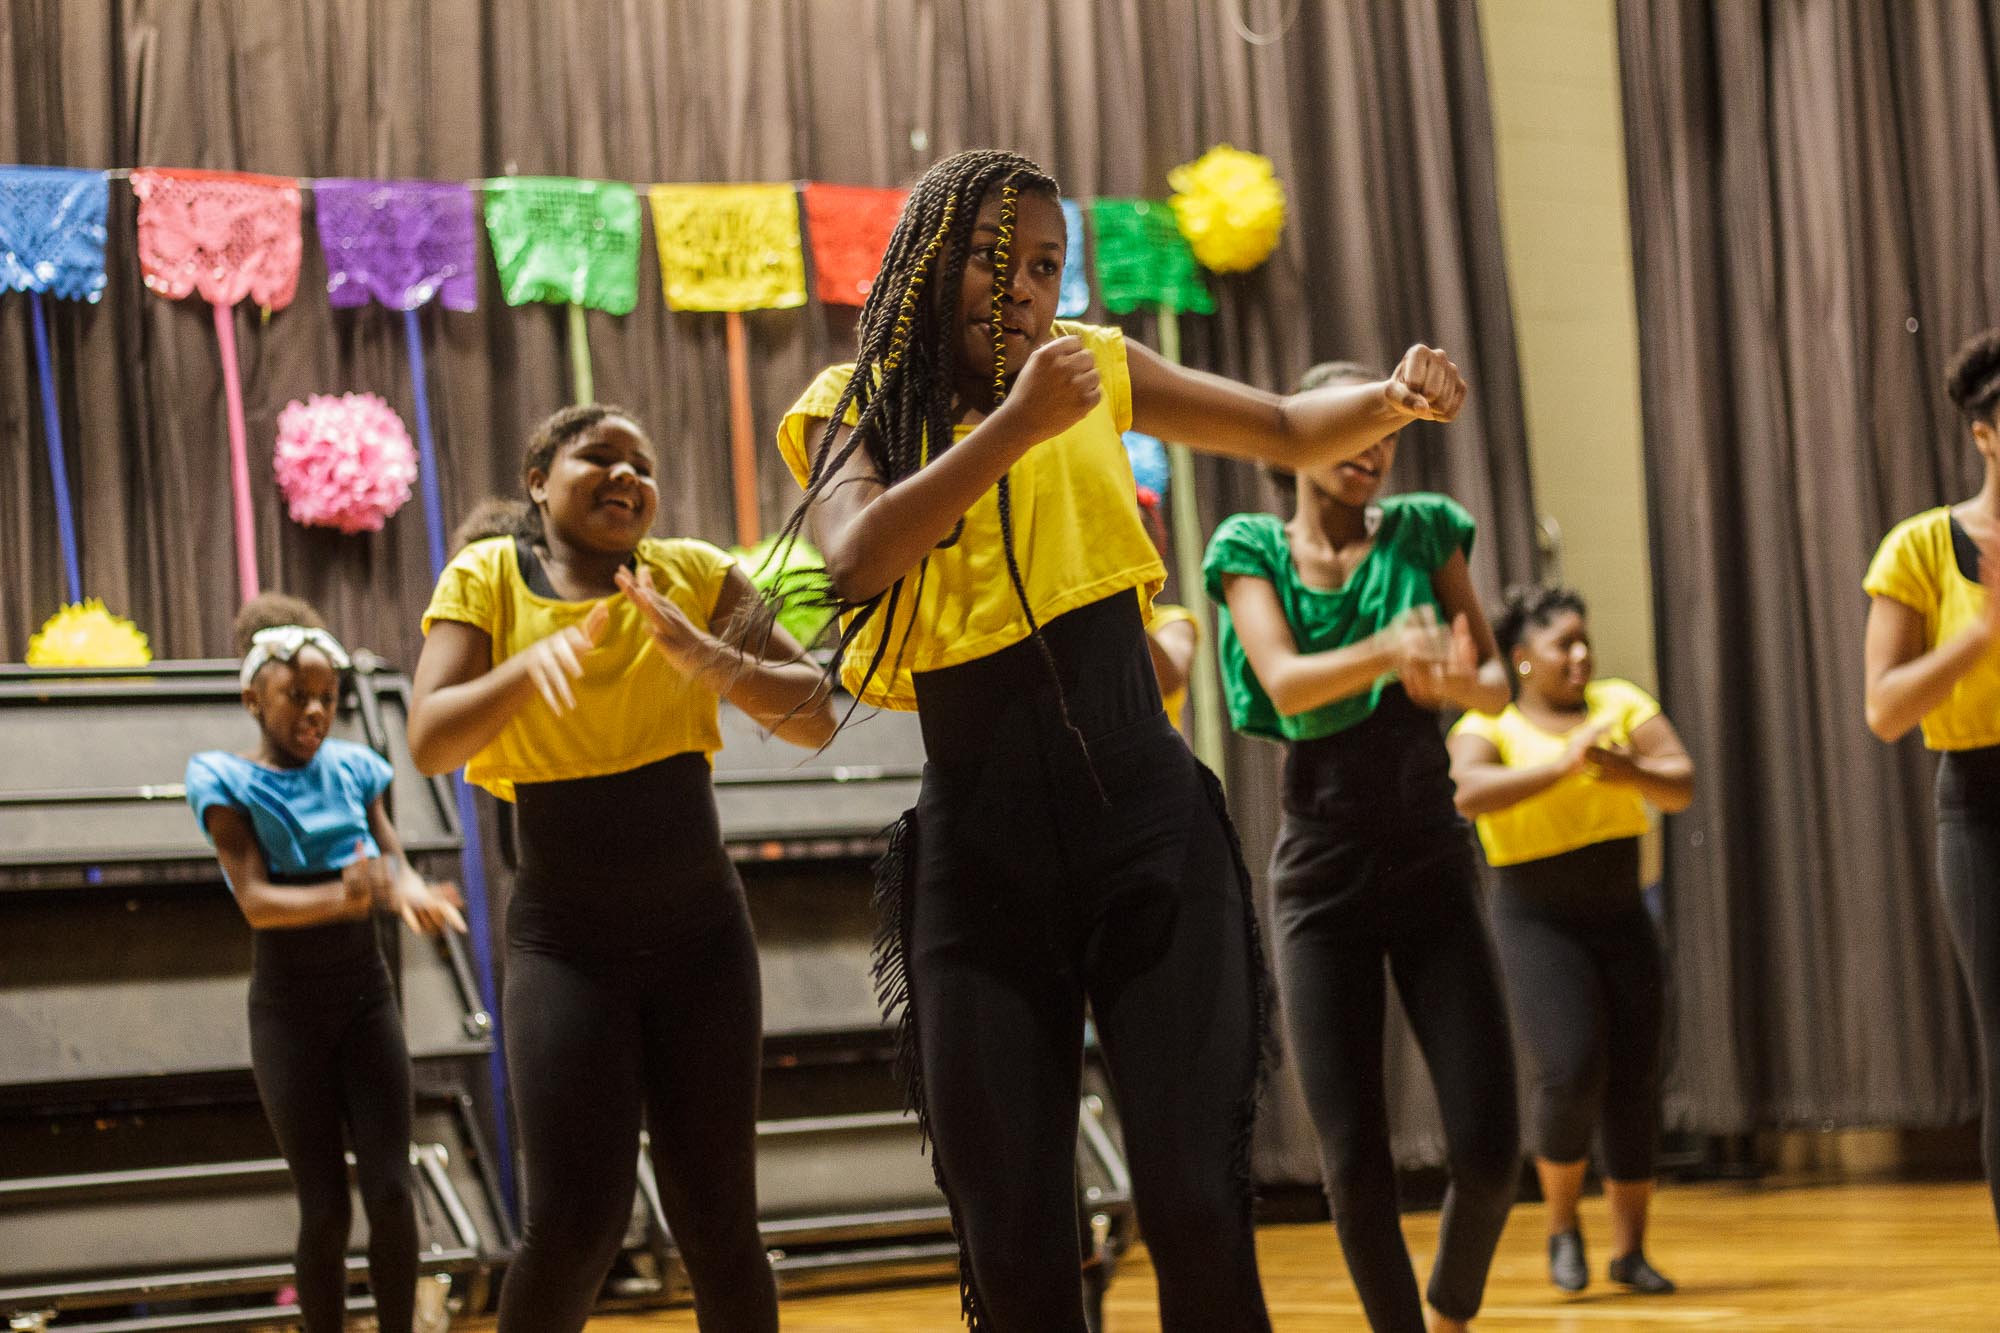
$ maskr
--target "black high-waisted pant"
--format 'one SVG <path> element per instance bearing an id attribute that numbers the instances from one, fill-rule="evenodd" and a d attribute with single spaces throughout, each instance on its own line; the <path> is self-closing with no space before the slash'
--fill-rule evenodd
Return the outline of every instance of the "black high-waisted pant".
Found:
<path id="1" fill-rule="evenodd" d="M 1392 686 L 1370 719 L 1335 736 L 1292 744 L 1286 763 L 1285 815 L 1271 864 L 1279 978 L 1289 1042 L 1320 1144 L 1323 1171 L 1343 1252 L 1371 1326 L 1379 1333 L 1423 1333 L 1424 1321 L 1411 1262 L 1401 1232 L 1384 1078 L 1385 964 L 1429 1068 L 1443 1117 L 1450 1179 L 1427 1300 L 1441 1313 L 1462 1320 L 1477 1314 L 1489 1266 L 1515 1194 L 1519 1170 L 1517 1105 L 1511 1039 L 1495 958 L 1481 910 L 1470 834 L 1457 814 L 1437 720 Z"/>
<path id="2" fill-rule="evenodd" d="M 399 1010 L 372 920 L 255 932 L 248 1010 L 253 1070 L 259 1095 L 294 1183 L 300 1212 L 293 1264 L 302 1318 L 307 1333 L 339 1333 L 345 1323 L 346 1251 L 352 1223 L 352 1198 L 344 1152 L 351 1141 L 368 1236 L 369 1280 L 382 1333 L 410 1333 L 418 1265 L 418 1238 L 409 1154 L 413 1113 L 411 1074 Z"/>
<path id="3" fill-rule="evenodd" d="M 1937 848 L 1940 884 L 1950 932 L 1973 1005 L 1981 1057 L 1983 1158 L 1996 1213 L 2000 1215 L 2000 746 L 1975 750 L 1946 752 L 1941 757 L 1935 792 L 1938 819 Z"/>
<path id="4" fill-rule="evenodd" d="M 1535 1153 L 1550 1162 L 1576 1162 L 1587 1156 L 1593 1127 L 1599 1127 L 1603 1170 L 1614 1181 L 1643 1181 L 1654 1176 L 1665 983 L 1664 960 L 1656 931 L 1639 892 L 1639 840 L 1627 837 L 1500 869 L 1494 903 L 1494 930 L 1518 1032 L 1533 1068 L 1533 1141 Z"/>
<path id="5" fill-rule="evenodd" d="M 1260 1065 L 1264 975 L 1246 880 L 1214 778 L 1199 766 L 1163 714 L 1135 597 L 1127 591 L 1054 620 L 1044 631 L 1062 683 L 1060 695 L 1039 646 L 1027 640 L 980 660 L 916 677 L 928 758 L 918 806 L 902 823 L 883 867 L 884 949 L 877 965 L 893 1012 L 907 995 L 904 1036 L 920 1060 L 918 1096 L 959 1237 L 966 1311 L 980 1329 L 1008 1333 L 1083 1333 L 1074 1167 L 1085 1001 L 1095 1022 L 1122 1118 L 1141 1227 L 1158 1274 L 1162 1328 L 1197 1333 L 1269 1329 L 1256 1268 L 1248 1155 Z"/>
<path id="6" fill-rule="evenodd" d="M 504 1280 L 499 1316 L 501 1333 L 577 1333 L 618 1250 L 633 1207 L 640 1128 L 646 1125 L 661 1202 L 694 1288 L 697 1316 L 704 1333 L 767 1333 L 777 1327 L 775 1284 L 757 1226 L 755 1139 L 762 1028 L 758 961 L 741 885 L 720 841 L 708 763 L 701 754 L 680 754 L 626 773 L 517 788 L 521 867 L 509 914 L 504 1014 L 509 1072 L 525 1164 L 526 1222 L 523 1244 Z"/>

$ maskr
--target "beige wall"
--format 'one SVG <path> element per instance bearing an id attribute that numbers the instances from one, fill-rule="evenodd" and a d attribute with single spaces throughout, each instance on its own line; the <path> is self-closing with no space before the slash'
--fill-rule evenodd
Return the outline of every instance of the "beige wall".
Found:
<path id="1" fill-rule="evenodd" d="M 1601 673 L 1627 677 L 1653 690 L 1655 678 L 1633 287 L 1613 0 L 1480 0 L 1479 6 L 1494 119 L 1502 229 L 1520 357 L 1535 495 L 1539 513 L 1561 525 L 1564 579 L 1582 591 L 1591 605 Z"/>

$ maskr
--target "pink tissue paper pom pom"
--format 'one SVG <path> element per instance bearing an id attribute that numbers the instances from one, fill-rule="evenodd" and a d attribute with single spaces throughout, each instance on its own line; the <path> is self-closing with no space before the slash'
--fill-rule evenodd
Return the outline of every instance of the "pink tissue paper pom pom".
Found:
<path id="1" fill-rule="evenodd" d="M 386 520 L 408 501 L 418 474 L 415 450 L 401 418 L 381 397 L 366 392 L 338 395 L 311 395 L 306 402 L 292 401 L 279 416 L 274 465 L 277 482 L 285 496 L 291 517 L 300 524 L 335 528 L 347 534 L 381 530 Z"/>

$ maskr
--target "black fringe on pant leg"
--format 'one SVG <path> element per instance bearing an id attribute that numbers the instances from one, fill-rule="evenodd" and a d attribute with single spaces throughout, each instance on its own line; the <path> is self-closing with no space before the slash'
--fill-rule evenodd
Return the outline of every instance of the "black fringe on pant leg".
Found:
<path id="1" fill-rule="evenodd" d="M 1196 762 L 1212 807 L 1228 838 L 1243 907 L 1253 1008 L 1252 1037 L 1256 1048 L 1255 1073 L 1241 1100 L 1232 1145 L 1232 1164 L 1246 1214 L 1254 1213 L 1254 1180 L 1252 1152 L 1256 1115 L 1277 1057 L 1277 1040 L 1273 1018 L 1275 987 L 1265 954 L 1252 883 L 1236 828 L 1228 813 L 1220 780 L 1207 766 Z"/>
<path id="2" fill-rule="evenodd" d="M 969 1255 L 964 1242 L 959 1209 L 947 1185 L 934 1145 L 923 1082 L 917 1016 L 909 974 L 910 936 L 919 826 L 913 809 L 890 828 L 887 848 L 878 863 L 872 899 L 876 917 L 871 973 L 876 997 L 886 1020 L 895 1030 L 896 1070 L 904 1085 L 905 1104 L 918 1120 L 921 1144 L 930 1154 L 935 1179 L 945 1198 L 959 1250 L 959 1271 L 962 1318 L 973 1333 L 989 1327 L 976 1291 Z"/>

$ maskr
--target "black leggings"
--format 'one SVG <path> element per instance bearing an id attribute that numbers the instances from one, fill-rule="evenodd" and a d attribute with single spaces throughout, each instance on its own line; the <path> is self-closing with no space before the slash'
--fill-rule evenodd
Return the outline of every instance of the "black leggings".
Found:
<path id="1" fill-rule="evenodd" d="M 1936 788 L 1938 820 L 1937 844 L 1939 876 L 1952 940 L 1972 1001 L 1980 1049 L 1982 1092 L 1982 1153 L 1996 1215 L 2000 1215 L 2000 746 L 1978 750 L 1946 752 L 1941 758 Z"/>
<path id="2" fill-rule="evenodd" d="M 410 1333 L 418 1265 L 418 1239 L 409 1155 L 413 1109 L 409 1059 L 389 974 L 375 942 L 371 921 L 257 933 L 249 1007 L 252 1065 L 260 1097 L 292 1177 L 300 1210 L 294 1261 L 299 1302 L 306 1333 L 339 1333 L 345 1324 L 346 1256 L 353 1215 L 345 1148 L 351 1141 L 368 1236 L 369 1277 L 381 1333 Z"/>
<path id="3" fill-rule="evenodd" d="M 916 679 L 928 756 L 919 802 L 884 864 L 885 978 L 894 992 L 908 969 L 905 1032 L 921 1058 L 920 1098 L 959 1238 L 966 1312 L 979 1329 L 1003 1333 L 1083 1333 L 1074 1165 L 1085 1002 L 1089 1003 L 1118 1102 L 1141 1225 L 1157 1274 L 1162 1329 L 1223 1333 L 1269 1329 L 1257 1275 L 1248 1156 L 1260 1061 L 1263 973 L 1246 881 L 1215 783 L 1164 719 L 1135 599 L 1128 592 L 1057 619 L 1044 632 L 1063 673 L 1061 705 L 1039 650 L 1032 642 Z M 1062 723 L 1064 704 L 1089 750 Z"/>
<path id="4" fill-rule="evenodd" d="M 1601 1164 L 1609 1179 L 1630 1182 L 1652 1179 L 1658 1133 L 1659 1070 L 1664 1007 L 1664 968 L 1660 944 L 1639 892 L 1639 842 L 1627 837 L 1499 870 L 1494 903 L 1494 930 L 1518 1033 L 1534 1068 L 1533 1144 L 1538 1157 L 1567 1164 L 1585 1159 L 1601 1107 Z"/>
<path id="5" fill-rule="evenodd" d="M 1479 903 L 1469 832 L 1455 814 L 1438 722 L 1391 688 L 1370 720 L 1330 738 L 1293 744 L 1286 760 L 1286 810 L 1271 866 L 1280 986 L 1290 1046 L 1320 1145 L 1324 1176 L 1344 1256 L 1371 1326 L 1378 1333 L 1423 1333 L 1425 1325 L 1412 1265 L 1402 1236 L 1384 1076 L 1385 961 L 1430 1071 L 1443 1119 L 1450 1179 L 1427 1299 L 1440 1313 L 1464 1321 L 1478 1313 L 1486 1276 L 1519 1181 L 1518 1119 L 1511 1038 L 1494 957 Z"/>
<path id="6" fill-rule="evenodd" d="M 631 1217 L 641 1124 L 649 1130 L 655 1179 L 675 1244 L 693 1283 L 698 1322 L 707 1333 L 766 1333 L 777 1328 L 775 1283 L 756 1223 L 755 1138 L 761 1046 L 761 995 L 757 954 L 739 879 L 721 846 L 707 761 L 688 753 L 610 777 L 520 786 L 517 793 L 522 867 L 508 919 L 509 949 L 503 1006 L 509 1071 L 525 1167 L 525 1238 L 503 1284 L 499 1318 L 501 1333 L 572 1333 L 582 1329 Z"/>

